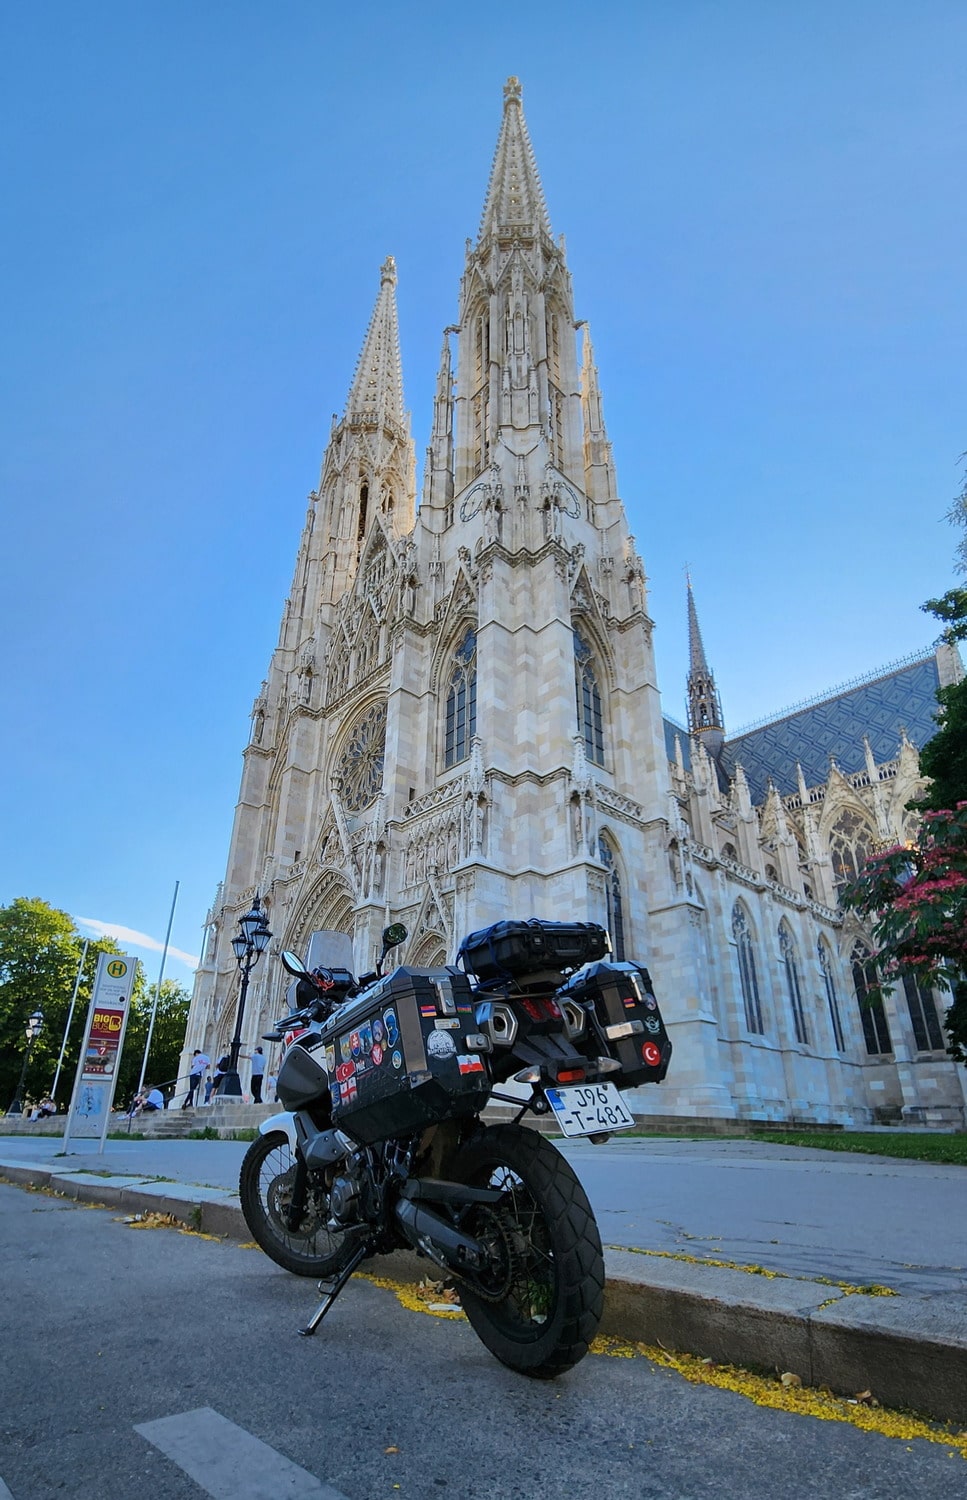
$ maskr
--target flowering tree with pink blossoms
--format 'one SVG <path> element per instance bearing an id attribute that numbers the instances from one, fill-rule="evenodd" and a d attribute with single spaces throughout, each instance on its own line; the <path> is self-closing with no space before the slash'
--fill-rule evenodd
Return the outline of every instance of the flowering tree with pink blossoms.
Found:
<path id="1" fill-rule="evenodd" d="M 871 857 L 857 880 L 841 896 L 842 903 L 867 919 L 877 947 L 874 957 L 880 982 L 871 988 L 871 998 L 882 998 L 882 991 L 909 975 L 922 987 L 951 991 L 952 1002 L 945 1019 L 951 1055 L 967 1064 L 967 801 L 959 801 L 954 809 L 925 810 L 914 844 L 885 850 Z"/>

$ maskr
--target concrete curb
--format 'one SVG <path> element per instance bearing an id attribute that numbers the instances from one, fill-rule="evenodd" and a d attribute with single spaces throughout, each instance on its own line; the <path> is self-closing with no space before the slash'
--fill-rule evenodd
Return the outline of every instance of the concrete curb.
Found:
<path id="1" fill-rule="evenodd" d="M 630 1251 L 606 1251 L 607 1280 L 601 1333 L 767 1372 L 794 1371 L 807 1386 L 825 1386 L 846 1397 L 869 1388 L 883 1406 L 912 1410 L 938 1421 L 967 1426 L 967 1316 L 961 1306 L 919 1298 L 848 1295 L 840 1288 L 786 1276 L 764 1277 L 657 1256 L 645 1258 Z M 52 1170 L 32 1165 L 0 1167 L 0 1181 L 51 1190 L 74 1200 L 132 1214 L 150 1212 L 169 1214 L 189 1228 L 242 1243 L 251 1240 L 234 1192 L 216 1188 Z M 406 1283 L 437 1275 L 435 1267 L 414 1253 L 402 1251 L 373 1261 L 377 1273 Z"/>

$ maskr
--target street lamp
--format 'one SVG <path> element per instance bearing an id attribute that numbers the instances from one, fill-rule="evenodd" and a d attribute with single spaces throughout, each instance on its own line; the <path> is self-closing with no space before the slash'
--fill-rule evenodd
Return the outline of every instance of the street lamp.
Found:
<path id="1" fill-rule="evenodd" d="M 222 1078 L 219 1089 L 219 1096 L 241 1097 L 242 1090 L 237 1067 L 241 1041 L 241 1035 L 250 973 L 265 950 L 272 936 L 261 908 L 259 895 L 256 893 L 251 910 L 238 921 L 239 930 L 231 943 L 241 974 L 241 985 L 234 1032 L 231 1044 L 229 1068 Z"/>
<path id="2" fill-rule="evenodd" d="M 23 1110 L 22 1097 L 30 1058 L 33 1047 L 43 1028 L 44 1018 L 42 1010 L 38 1008 L 29 1016 L 26 1026 L 26 1047 L 20 1076 L 14 1098 L 7 1111 L 8 1115 L 21 1114 Z"/>

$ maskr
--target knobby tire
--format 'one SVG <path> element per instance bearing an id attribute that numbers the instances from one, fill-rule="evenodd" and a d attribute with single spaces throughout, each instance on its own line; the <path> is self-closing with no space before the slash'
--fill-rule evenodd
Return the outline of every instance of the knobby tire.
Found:
<path id="1" fill-rule="evenodd" d="M 502 1187 L 505 1196 L 496 1209 L 476 1205 L 463 1221 L 463 1227 L 491 1249 L 491 1264 L 477 1277 L 461 1282 L 461 1297 L 468 1319 L 485 1346 L 505 1365 L 534 1378 L 549 1379 L 573 1367 L 586 1353 L 602 1318 L 604 1295 L 604 1262 L 599 1231 L 586 1194 L 569 1164 L 548 1140 L 532 1129 L 512 1124 L 486 1128 L 459 1152 L 453 1163 L 453 1178 L 469 1185 Z"/>

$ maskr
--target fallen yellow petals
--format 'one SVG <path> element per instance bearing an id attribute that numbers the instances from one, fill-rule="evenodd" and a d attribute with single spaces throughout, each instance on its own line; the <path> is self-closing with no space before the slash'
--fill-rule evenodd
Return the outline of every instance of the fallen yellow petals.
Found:
<path id="1" fill-rule="evenodd" d="M 628 1358 L 643 1357 L 661 1367 L 675 1371 L 691 1383 L 709 1385 L 733 1391 L 759 1405 L 821 1420 L 844 1422 L 860 1429 L 907 1441 L 918 1439 L 946 1446 L 951 1457 L 957 1454 L 967 1460 L 967 1432 L 928 1422 L 924 1419 L 853 1399 L 838 1398 L 828 1391 L 800 1385 L 784 1385 L 780 1379 L 761 1376 L 731 1365 L 717 1365 L 694 1355 L 673 1353 L 655 1346 L 598 1336 L 591 1345 L 590 1353 Z"/>

